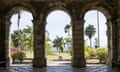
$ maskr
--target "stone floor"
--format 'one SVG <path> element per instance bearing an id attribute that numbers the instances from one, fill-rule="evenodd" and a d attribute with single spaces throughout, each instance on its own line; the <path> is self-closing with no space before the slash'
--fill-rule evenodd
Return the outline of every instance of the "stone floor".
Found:
<path id="1" fill-rule="evenodd" d="M 34 68 L 30 65 L 14 65 L 9 68 L 11 69 L 3 70 L 5 69 L 0 69 L 0 72 L 120 72 L 120 69 L 116 68 L 112 68 L 104 65 L 94 66 L 88 66 L 84 68 L 74 68 L 70 66 L 50 66 L 43 68 Z"/>

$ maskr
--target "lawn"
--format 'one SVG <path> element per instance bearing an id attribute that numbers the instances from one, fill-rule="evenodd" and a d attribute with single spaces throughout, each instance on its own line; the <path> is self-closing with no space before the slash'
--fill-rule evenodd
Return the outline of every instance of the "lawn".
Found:
<path id="1" fill-rule="evenodd" d="M 52 59 L 57 60 L 59 56 L 59 53 L 57 52 L 51 52 L 51 53 L 47 55 L 46 53 L 46 56 L 47 60 L 54 60 Z M 61 52 L 62 59 L 68 60 L 69 59 L 70 60 L 71 59 L 71 55 L 69 53 L 65 52 L 63 52 L 62 54 Z M 25 55 L 26 53 L 26 58 L 33 58 L 33 50 L 32 52 L 30 51 L 24 51 Z"/>
<path id="2" fill-rule="evenodd" d="M 47 59 L 50 60 L 58 60 L 59 58 L 59 53 L 57 52 L 53 52 L 50 54 L 46 55 Z M 65 60 L 71 60 L 71 55 L 69 53 L 65 52 L 63 52 L 62 54 L 61 52 L 62 59 Z"/>
<path id="3" fill-rule="evenodd" d="M 71 58 L 73 57 L 70 55 L 70 53 L 67 52 L 64 52 L 60 54 L 62 56 L 62 60 L 59 59 L 59 53 L 58 52 L 52 52 L 50 54 L 46 54 L 47 62 L 48 64 L 53 64 L 57 62 L 60 62 L 61 61 L 61 62 L 65 62 L 65 63 L 71 63 Z M 30 62 L 31 63 L 33 58 L 33 52 L 30 51 L 24 51 L 26 53 L 26 58 L 25 59 L 24 62 L 28 63 L 27 62 Z M 88 64 L 98 64 L 99 63 L 99 60 L 98 59 L 88 59 L 86 61 Z M 26 60 L 26 59 L 30 59 L 30 60 Z M 26 61 L 28 61 L 26 62 Z"/>

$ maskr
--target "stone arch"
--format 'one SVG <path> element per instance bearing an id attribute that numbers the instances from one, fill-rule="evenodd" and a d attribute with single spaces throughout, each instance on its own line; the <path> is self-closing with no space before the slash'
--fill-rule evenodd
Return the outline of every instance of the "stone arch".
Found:
<path id="1" fill-rule="evenodd" d="M 112 33 L 113 29 L 112 26 L 113 28 L 112 19 L 112 15 L 111 10 L 114 10 L 112 9 L 107 9 L 107 6 L 105 7 L 101 5 L 102 6 L 97 6 L 98 3 L 94 5 L 89 5 L 84 7 L 81 13 L 81 17 L 83 20 L 85 15 L 88 11 L 93 10 L 97 10 L 103 13 L 103 14 L 106 18 L 107 22 L 106 20 L 107 32 L 108 37 L 107 35 L 108 45 L 108 60 L 107 64 L 111 66 L 112 65 L 112 61 L 113 55 L 112 55 L 114 51 L 113 50 L 113 43 L 112 45 L 113 41 L 113 38 L 112 40 L 113 34 Z M 109 4 L 108 7 L 110 8 Z M 111 6 L 111 8 L 112 8 L 112 7 Z"/>
<path id="2" fill-rule="evenodd" d="M 17 8 L 19 8 L 27 11 L 32 13 L 33 18 L 37 17 L 36 16 L 36 15 L 35 11 L 33 7 L 29 5 L 21 3 L 17 3 L 19 4 L 15 4 L 9 7 L 8 12 L 6 16 L 6 20 L 9 20 L 13 14 L 17 12 Z"/>
<path id="3" fill-rule="evenodd" d="M 72 17 L 68 10 L 64 9 L 54 8 L 56 9 L 52 9 L 48 10 L 45 16 L 46 19 L 49 15 L 50 14 L 53 12 L 59 10 L 57 11 L 62 11 L 66 13 L 71 19 Z M 72 22 L 72 19 L 71 20 Z"/>
<path id="4" fill-rule="evenodd" d="M 33 20 L 35 16 L 36 16 L 34 11 L 33 8 L 29 7 L 31 6 L 26 6 L 22 4 L 16 4 L 10 7 L 9 8 L 5 17 L 4 23 L 5 23 L 4 27 L 5 25 L 5 32 L 6 36 L 5 34 L 5 40 L 6 40 L 5 44 L 6 48 L 5 46 L 6 50 L 6 54 L 5 54 L 7 58 L 7 64 L 9 68 L 10 65 L 10 60 L 9 56 L 10 58 L 9 53 L 9 35 L 11 22 L 10 19 L 13 14 L 16 13 L 18 7 L 19 8 L 25 10 L 32 13 L 33 18 Z"/>
<path id="5" fill-rule="evenodd" d="M 62 2 L 56 2 L 54 3 L 49 3 L 48 6 L 48 10 L 45 11 L 44 16 L 44 21 L 46 21 L 46 19 L 50 13 L 55 11 L 58 10 L 63 11 L 67 14 L 68 14 L 69 17 L 70 15 L 71 21 L 72 23 L 72 15 L 70 11 L 70 10 L 65 7 L 66 5 L 66 3 Z"/>
<path id="6" fill-rule="evenodd" d="M 105 3 L 106 5 L 106 6 L 99 4 L 104 2 L 98 2 L 96 3 L 92 3 L 94 4 L 90 3 L 84 7 L 82 9 L 80 16 L 80 18 L 84 19 L 85 13 L 86 13 L 91 10 L 97 10 L 103 13 L 107 20 L 107 21 L 111 21 L 113 17 L 114 11 L 114 10 L 109 4 Z M 113 25 L 111 24 L 110 22 L 111 26 Z"/>
<path id="7" fill-rule="evenodd" d="M 50 11 L 47 13 L 47 16 L 46 16 L 46 24 L 45 24 L 46 25 L 45 28 L 51 35 L 53 33 L 50 33 L 50 29 L 49 29 L 51 24 L 49 24 L 50 18 L 49 17 L 51 17 L 51 15 L 55 14 L 56 13 L 58 15 L 59 14 L 61 15 L 62 14 L 64 16 L 64 18 L 62 17 L 62 18 L 54 19 L 50 21 L 58 20 L 62 21 L 63 19 L 67 17 L 67 19 L 70 19 L 66 21 L 69 22 L 66 24 L 66 23 L 63 22 L 63 24 L 61 24 L 62 25 L 62 28 L 61 29 L 64 28 L 65 25 L 67 25 L 67 24 L 71 24 L 71 18 L 67 11 L 67 13 L 65 9 L 54 9 L 49 11 Z M 59 23 L 55 25 L 54 25 L 54 22 L 53 23 L 54 26 L 59 27 L 57 25 L 60 25 Z M 57 29 L 56 32 L 60 32 Z M 63 56 L 61 60 L 63 59 L 64 60 L 64 57 Z M 56 16 L 54 17 L 54 16 L 52 16 L 53 17 L 55 18 Z M 49 60 L 49 58 L 47 57 L 48 59 L 47 60 Z M 60 12 L 60 13 L 57 13 L 57 12 Z M 56 28 L 52 30 L 55 30 Z M 63 38 L 65 38 L 64 35 Z M 52 58 L 54 60 L 54 58 Z M 44 35 L 47 36 L 47 35 Z M 52 52 L 55 53 L 55 52 Z M 49 27 L 47 28 L 47 27 Z M 46 49 L 46 47 L 45 48 Z M 70 59 L 70 60 L 72 60 Z M 48 65 L 50 65 L 48 64 Z M 62 18 L 63 18 L 63 19 Z M 55 22 L 56 23 L 56 22 Z M 63 26 L 64 25 L 64 26 Z M 48 30 L 47 29 L 48 29 Z M 64 29 L 63 29 L 64 30 Z M 62 31 L 62 30 L 61 30 Z M 54 31 L 55 32 L 55 31 Z M 46 33 L 46 32 L 45 32 Z M 71 32 L 70 33 L 71 33 Z M 56 34 L 56 33 L 55 33 Z M 55 35 L 54 35 L 55 36 Z M 59 36 L 59 35 L 58 36 Z M 51 37 L 51 36 L 50 36 Z M 60 36 L 61 37 L 61 36 Z M 67 37 L 66 38 L 67 38 Z M 65 39 L 64 39 L 65 40 Z M 46 42 L 46 41 L 45 41 Z M 71 42 L 72 43 L 72 42 Z M 45 43 L 46 44 L 46 43 Z M 71 45 L 72 46 L 72 45 Z M 46 53 L 47 54 L 47 53 Z M 48 54 L 49 55 L 49 54 Z M 63 55 L 64 56 L 64 55 Z M 53 63 L 52 63 L 53 64 Z M 64 64 L 63 65 L 64 65 Z"/>
<path id="8" fill-rule="evenodd" d="M 103 7 L 99 7 L 93 6 L 94 7 L 85 8 L 87 7 L 83 8 L 83 9 L 81 13 L 81 16 L 79 16 L 83 19 L 84 19 L 85 13 L 86 13 L 91 10 L 97 10 L 103 13 L 107 20 L 111 20 L 112 16 L 111 18 L 112 14 L 111 16 L 110 11 Z"/>
<path id="9" fill-rule="evenodd" d="M 61 11 L 65 13 L 65 14 L 69 16 L 70 20 L 70 24 L 72 25 L 72 15 L 71 15 L 69 10 L 67 8 L 59 6 L 52 6 L 54 7 L 50 7 L 46 12 L 44 15 L 45 28 L 47 23 L 45 22 L 47 22 L 47 18 L 52 12 L 57 11 Z"/>

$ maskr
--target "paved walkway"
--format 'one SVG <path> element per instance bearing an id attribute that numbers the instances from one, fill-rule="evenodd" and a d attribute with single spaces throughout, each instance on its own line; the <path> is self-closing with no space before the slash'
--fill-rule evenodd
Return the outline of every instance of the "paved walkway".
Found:
<path id="1" fill-rule="evenodd" d="M 1 69 L 0 68 L 0 72 L 120 72 L 120 70 L 117 68 L 112 68 L 104 65 L 96 66 L 88 66 L 84 68 L 74 68 L 70 66 L 50 66 L 43 68 L 34 68 L 30 65 L 17 65 L 19 66 L 15 65 L 13 66 L 11 66 L 11 68 L 7 70 Z"/>

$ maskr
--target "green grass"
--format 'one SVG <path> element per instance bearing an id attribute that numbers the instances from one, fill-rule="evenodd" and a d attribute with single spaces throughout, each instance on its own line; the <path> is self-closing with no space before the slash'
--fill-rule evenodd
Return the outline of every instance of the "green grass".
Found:
<path id="1" fill-rule="evenodd" d="M 54 63 L 54 60 L 59 60 L 59 53 L 57 52 L 50 52 L 52 53 L 47 55 L 46 53 L 46 59 L 47 57 L 48 64 L 50 64 Z M 62 54 L 61 52 L 62 60 L 71 60 L 72 56 L 71 57 L 70 53 L 66 52 L 63 52 Z M 99 60 L 97 59 L 87 59 L 87 61 L 86 59 L 87 63 L 92 64 L 98 64 L 99 62 Z M 33 50 L 32 52 L 30 51 L 24 51 L 26 54 L 26 58 L 33 58 Z"/>
<path id="2" fill-rule="evenodd" d="M 47 60 L 57 60 L 59 56 L 59 53 L 57 52 L 51 52 L 51 54 L 46 55 Z M 71 59 L 71 55 L 69 53 L 65 52 L 63 52 L 62 54 L 61 52 L 62 59 L 68 60 L 69 59 L 70 60 Z M 33 50 L 32 52 L 30 51 L 24 51 L 25 55 L 26 53 L 26 58 L 33 58 Z"/>
<path id="3" fill-rule="evenodd" d="M 22 51 L 26 54 L 26 58 L 33 58 L 33 51 Z"/>
<path id="4" fill-rule="evenodd" d="M 46 56 L 48 60 L 55 60 L 59 59 L 59 53 L 57 52 L 52 52 L 52 54 L 49 54 Z M 62 54 L 61 52 L 62 59 L 69 60 L 71 60 L 71 57 L 69 53 L 63 52 Z"/>

